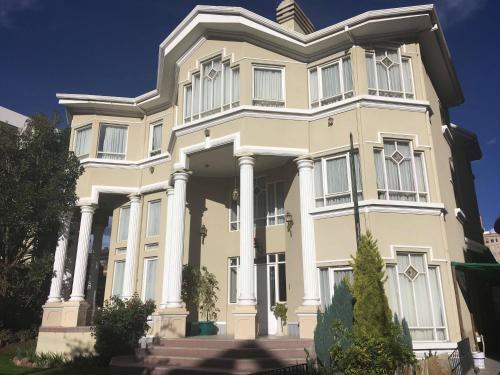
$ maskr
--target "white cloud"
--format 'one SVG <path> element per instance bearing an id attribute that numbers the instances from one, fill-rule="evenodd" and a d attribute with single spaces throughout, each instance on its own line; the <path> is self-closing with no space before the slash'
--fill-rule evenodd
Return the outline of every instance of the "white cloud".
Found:
<path id="1" fill-rule="evenodd" d="M 488 140 L 487 143 L 489 145 L 493 145 L 497 143 L 497 138 L 492 138 Z"/>
<path id="2" fill-rule="evenodd" d="M 464 20 L 473 14 L 480 9 L 486 4 L 488 0 L 439 0 L 435 3 L 442 23 L 448 26 L 459 22 Z"/>
<path id="3" fill-rule="evenodd" d="M 23 10 L 32 9 L 36 7 L 38 0 L 0 0 L 0 27 L 4 27 L 7 28 L 12 27 L 13 23 L 12 16 L 13 13 L 18 12 Z"/>

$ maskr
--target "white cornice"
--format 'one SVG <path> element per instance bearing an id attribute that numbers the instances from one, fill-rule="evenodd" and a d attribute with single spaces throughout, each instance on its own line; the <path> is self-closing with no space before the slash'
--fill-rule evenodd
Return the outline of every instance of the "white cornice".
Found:
<path id="1" fill-rule="evenodd" d="M 101 159 L 95 158 L 90 158 L 82 159 L 80 163 L 83 167 L 104 168 L 109 168 L 118 169 L 122 168 L 127 169 L 142 169 L 156 165 L 162 163 L 171 159 L 169 153 L 164 153 L 136 161 L 124 160 Z"/>

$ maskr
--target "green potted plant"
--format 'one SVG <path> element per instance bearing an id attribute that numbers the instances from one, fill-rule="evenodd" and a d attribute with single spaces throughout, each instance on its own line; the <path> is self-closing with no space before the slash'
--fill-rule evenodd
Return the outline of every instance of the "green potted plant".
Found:
<path id="1" fill-rule="evenodd" d="M 216 333 L 216 328 L 214 323 L 217 319 L 217 315 L 220 310 L 216 307 L 217 299 L 218 301 L 217 293 L 219 290 L 218 282 L 214 274 L 209 272 L 206 267 L 203 267 L 201 276 L 199 292 L 200 316 L 206 319 L 205 321 L 200 320 L 198 323 L 200 335 L 210 335 Z"/>
<path id="2" fill-rule="evenodd" d="M 287 322 L 287 313 L 288 309 L 285 303 L 277 303 L 275 307 L 273 309 L 274 316 L 276 317 L 278 322 L 277 333 L 278 336 L 282 336 L 284 333 L 283 334 L 283 329 Z"/>

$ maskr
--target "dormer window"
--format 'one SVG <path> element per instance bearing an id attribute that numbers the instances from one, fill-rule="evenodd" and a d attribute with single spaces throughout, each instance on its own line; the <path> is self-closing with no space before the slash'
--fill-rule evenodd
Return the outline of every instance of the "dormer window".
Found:
<path id="1" fill-rule="evenodd" d="M 229 61 L 223 63 L 220 57 L 202 63 L 200 72 L 193 74 L 191 83 L 185 86 L 184 95 L 184 121 L 188 122 L 226 110 L 235 107 L 239 105 L 239 67 L 231 68 Z"/>
<path id="2" fill-rule="evenodd" d="M 322 66 L 313 68 L 309 70 L 310 98 L 310 103 L 312 109 L 320 106 L 326 105 L 349 98 L 353 96 L 353 88 L 352 71 L 351 58 L 348 56 L 334 62 L 330 62 Z"/>
<path id="3" fill-rule="evenodd" d="M 378 49 L 374 51 L 366 52 L 366 61 L 368 78 L 369 94 L 390 97 L 411 99 L 415 99 L 411 62 L 410 57 L 402 57 L 399 49 Z"/>

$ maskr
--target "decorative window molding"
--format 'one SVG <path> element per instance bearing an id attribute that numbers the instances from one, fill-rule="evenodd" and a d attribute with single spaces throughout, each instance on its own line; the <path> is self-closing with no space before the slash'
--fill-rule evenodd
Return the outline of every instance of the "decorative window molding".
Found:
<path id="1" fill-rule="evenodd" d="M 128 127 L 123 125 L 106 124 L 102 123 L 99 130 L 99 140 L 97 157 L 101 159 L 107 159 L 122 160 L 126 158 L 127 149 Z"/>
<path id="2" fill-rule="evenodd" d="M 399 48 L 395 49 L 375 49 L 375 51 L 366 51 L 365 56 L 368 79 L 368 94 L 375 95 L 411 99 L 415 98 L 412 66 L 410 57 L 402 56 Z"/>
<path id="3" fill-rule="evenodd" d="M 326 105 L 353 97 L 354 96 L 353 85 L 352 65 L 350 56 L 345 56 L 333 62 L 309 69 L 309 87 L 310 107 L 313 108 Z"/>
<path id="4" fill-rule="evenodd" d="M 73 147 L 75 155 L 80 159 L 88 158 L 90 155 L 90 146 L 92 134 L 92 125 L 86 125 L 75 130 L 74 147 Z"/>
<path id="5" fill-rule="evenodd" d="M 279 67 L 259 65 L 252 65 L 252 102 L 254 106 L 275 107 L 286 107 L 285 90 L 285 71 L 283 67 Z"/>
<path id="6" fill-rule="evenodd" d="M 162 138 L 163 125 L 160 121 L 160 123 L 154 123 L 150 125 L 149 138 L 149 156 L 152 157 L 161 154 Z"/>

